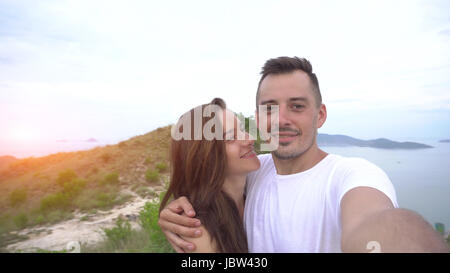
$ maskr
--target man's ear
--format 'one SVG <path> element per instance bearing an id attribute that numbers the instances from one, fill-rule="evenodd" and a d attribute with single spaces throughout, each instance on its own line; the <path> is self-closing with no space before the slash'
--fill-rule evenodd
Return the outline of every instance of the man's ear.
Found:
<path id="1" fill-rule="evenodd" d="M 317 128 L 321 128 L 324 123 L 325 123 L 327 116 L 327 112 L 325 104 L 321 104 L 320 108 L 319 109 L 317 124 Z"/>

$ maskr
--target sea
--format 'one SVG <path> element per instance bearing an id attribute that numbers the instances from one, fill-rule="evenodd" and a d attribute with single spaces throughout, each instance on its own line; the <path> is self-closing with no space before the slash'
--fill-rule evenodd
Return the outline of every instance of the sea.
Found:
<path id="1" fill-rule="evenodd" d="M 384 170 L 391 180 L 395 188 L 399 207 L 409 209 L 418 212 L 434 227 L 436 223 L 443 223 L 447 232 L 450 230 L 450 143 L 442 143 L 437 139 L 418 139 L 406 138 L 404 139 L 396 139 L 396 141 L 411 141 L 430 145 L 435 148 L 411 150 L 406 150 L 394 149 L 394 150 L 363 147 L 355 147 L 351 146 L 345 147 L 319 147 L 328 153 L 336 154 L 349 157 L 361 157 L 375 164 Z"/>

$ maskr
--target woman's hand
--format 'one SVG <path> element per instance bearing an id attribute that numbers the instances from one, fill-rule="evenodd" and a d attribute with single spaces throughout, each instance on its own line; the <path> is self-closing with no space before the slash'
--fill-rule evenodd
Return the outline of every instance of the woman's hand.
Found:
<path id="1" fill-rule="evenodd" d="M 158 223 L 169 242 L 177 253 L 184 253 L 186 249 L 191 252 L 196 249 L 195 244 L 183 240 L 180 236 L 195 238 L 202 236 L 202 231 L 197 227 L 201 227 L 201 223 L 199 219 L 194 218 L 195 212 L 192 206 L 186 197 L 180 197 L 177 199 L 172 201 L 161 211 Z"/>

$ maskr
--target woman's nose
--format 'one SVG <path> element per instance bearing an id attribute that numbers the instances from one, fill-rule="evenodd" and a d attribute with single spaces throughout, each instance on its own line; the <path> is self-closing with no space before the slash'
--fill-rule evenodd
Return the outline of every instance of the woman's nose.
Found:
<path id="1" fill-rule="evenodd" d="M 245 139 L 243 140 L 243 144 L 246 146 L 253 145 L 255 141 L 253 138 L 252 140 L 252 138 L 248 132 L 245 132 L 244 137 L 245 135 Z"/>

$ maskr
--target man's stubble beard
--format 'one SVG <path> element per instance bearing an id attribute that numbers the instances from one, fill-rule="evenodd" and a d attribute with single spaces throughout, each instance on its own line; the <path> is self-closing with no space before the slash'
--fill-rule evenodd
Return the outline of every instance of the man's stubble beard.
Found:
<path id="1" fill-rule="evenodd" d="M 317 130 L 315 130 L 315 132 L 309 143 L 305 149 L 302 149 L 302 146 L 300 146 L 298 151 L 294 151 L 290 152 L 290 151 L 281 152 L 280 154 L 279 149 L 276 150 L 271 153 L 277 158 L 281 160 L 286 160 L 293 159 L 297 158 L 301 156 L 305 153 L 313 146 L 315 138 L 316 138 L 317 134 Z M 280 142 L 279 146 L 288 146 L 293 143 L 286 144 L 288 145 L 282 145 Z M 304 134 L 300 133 L 299 138 Z"/>

